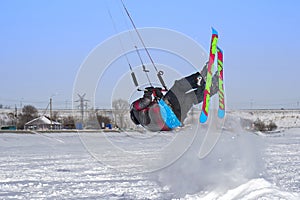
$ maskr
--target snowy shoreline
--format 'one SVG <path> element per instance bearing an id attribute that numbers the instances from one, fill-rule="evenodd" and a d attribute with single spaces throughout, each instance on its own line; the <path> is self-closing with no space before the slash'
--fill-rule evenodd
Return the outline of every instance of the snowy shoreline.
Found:
<path id="1" fill-rule="evenodd" d="M 251 110 L 230 110 L 226 111 L 225 117 L 238 117 L 242 120 L 247 120 L 251 123 L 258 119 L 266 123 L 273 122 L 277 125 L 279 131 L 280 130 L 294 128 L 300 128 L 300 109 L 292 109 L 288 110 L 276 109 L 255 109 Z M 8 114 L 14 111 L 11 109 L 0 109 L 0 120 L 4 123 L 9 123 L 10 121 Z M 115 132 L 120 130 L 115 130 L 99 129 L 95 130 L 91 129 L 85 130 L 72 130 L 65 129 L 61 130 L 53 130 L 59 132 L 75 132 L 79 131 L 86 132 L 84 131 L 92 132 L 96 131 L 97 132 L 109 131 Z M 198 121 L 199 113 L 200 115 L 200 110 L 194 108 L 193 114 L 188 121 Z M 71 116 L 75 113 L 71 110 L 55 110 L 62 116 Z M 54 131 L 48 130 L 38 130 L 39 132 L 44 133 L 50 133 Z M 0 133 L 7 132 L 13 133 L 15 131 L 7 130 L 0 130 Z M 20 132 L 18 129 L 15 133 L 19 133 Z M 43 111 L 38 112 L 42 113 Z M 23 129 L 21 132 L 24 132 Z"/>
<path id="2" fill-rule="evenodd" d="M 300 111 L 299 109 L 295 110 L 244 110 L 232 111 L 228 111 L 228 114 L 239 116 L 241 119 L 245 119 L 249 120 L 254 121 L 258 119 L 266 123 L 273 122 L 278 126 L 278 130 L 279 129 L 300 128 Z"/>

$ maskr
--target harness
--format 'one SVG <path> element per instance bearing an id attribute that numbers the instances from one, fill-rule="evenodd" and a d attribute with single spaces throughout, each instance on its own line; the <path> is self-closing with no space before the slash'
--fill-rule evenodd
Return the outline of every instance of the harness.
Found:
<path id="1" fill-rule="evenodd" d="M 160 113 L 163 119 L 167 126 L 171 129 L 178 127 L 182 125 L 175 114 L 172 110 L 166 103 L 162 98 L 158 103 L 158 104 L 160 108 Z"/>
<path id="2" fill-rule="evenodd" d="M 158 104 L 159 108 L 159 113 L 161 116 L 165 125 L 170 129 L 173 129 L 183 125 L 182 124 L 177 117 L 173 111 L 171 107 L 169 102 L 165 102 L 162 97 L 162 93 L 160 92 L 165 91 L 161 89 L 163 88 L 154 88 L 152 91 L 154 98 L 153 102 Z"/>

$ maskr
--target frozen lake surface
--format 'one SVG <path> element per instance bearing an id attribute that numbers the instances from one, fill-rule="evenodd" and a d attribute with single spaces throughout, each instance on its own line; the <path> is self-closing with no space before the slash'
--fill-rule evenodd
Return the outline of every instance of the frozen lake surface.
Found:
<path id="1" fill-rule="evenodd" d="M 104 133 L 87 133 L 83 136 L 76 133 L 28 134 L 14 134 L 6 133 L 0 134 L 0 199 L 173 199 L 177 198 L 188 199 L 299 199 L 300 189 L 300 129 L 291 129 L 268 136 L 264 135 L 257 135 L 240 130 L 224 131 L 212 152 L 202 160 L 198 158 L 199 145 L 197 137 L 190 146 L 182 154 L 178 154 L 160 165 L 155 165 L 155 162 L 163 162 L 157 158 L 164 149 L 168 152 L 164 156 L 172 154 L 171 150 L 165 147 L 174 141 L 174 137 L 178 134 L 186 138 L 190 137 L 189 130 L 164 133 Z M 111 152 L 107 147 L 108 143 L 102 141 L 107 140 L 123 153 Z M 128 161 L 124 153 L 134 153 L 138 161 Z M 144 170 L 142 163 L 153 163 L 154 170 Z M 101 146 L 99 154 L 91 152 Z M 93 141 L 90 146 L 86 146 L 85 140 Z"/>

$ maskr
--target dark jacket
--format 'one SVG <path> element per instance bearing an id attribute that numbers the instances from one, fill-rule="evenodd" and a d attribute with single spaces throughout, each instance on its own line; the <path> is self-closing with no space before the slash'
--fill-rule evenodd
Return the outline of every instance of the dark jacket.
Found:
<path id="1" fill-rule="evenodd" d="M 167 131 L 171 129 L 166 125 L 166 124 L 164 120 L 161 115 L 160 107 L 158 103 L 159 99 L 163 96 L 162 95 L 159 91 L 152 90 L 152 86 L 151 88 L 145 88 L 149 90 L 144 93 L 143 97 L 135 101 L 131 104 L 131 109 L 130 113 L 132 121 L 137 125 L 141 124 L 144 127 L 149 130 L 154 131 Z M 156 99 L 151 98 L 153 93 L 154 93 L 154 98 Z"/>

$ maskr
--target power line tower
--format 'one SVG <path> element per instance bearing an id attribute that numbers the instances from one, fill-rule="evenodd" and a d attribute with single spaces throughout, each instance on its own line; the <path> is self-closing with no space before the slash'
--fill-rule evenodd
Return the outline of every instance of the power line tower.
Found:
<path id="1" fill-rule="evenodd" d="M 74 102 L 79 102 L 79 106 L 81 114 L 81 122 L 83 125 L 84 113 L 85 107 L 88 107 L 85 105 L 85 101 L 86 103 L 90 100 L 85 99 L 85 94 L 86 96 L 85 92 L 83 95 L 77 94 L 79 98 L 79 99 Z"/>

